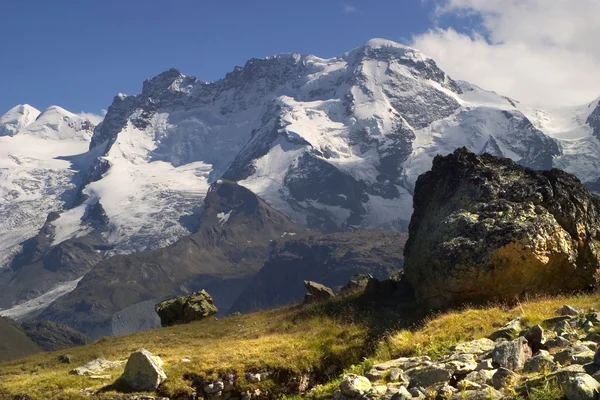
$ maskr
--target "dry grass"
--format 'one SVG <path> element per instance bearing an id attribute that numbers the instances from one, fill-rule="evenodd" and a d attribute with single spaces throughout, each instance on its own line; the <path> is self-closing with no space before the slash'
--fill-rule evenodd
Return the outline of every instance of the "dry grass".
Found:
<path id="1" fill-rule="evenodd" d="M 271 370 L 293 372 L 321 371 L 334 364 L 347 372 L 364 373 L 376 361 L 383 361 L 392 357 L 422 354 L 438 356 L 447 352 L 450 347 L 458 342 L 485 337 L 512 318 L 522 317 L 526 325 L 533 325 L 555 315 L 558 308 L 564 303 L 585 308 L 600 307 L 600 294 L 567 297 L 539 298 L 511 306 L 470 307 L 431 316 L 411 329 L 390 330 L 389 326 L 409 325 L 410 318 L 392 318 L 387 314 L 379 314 L 358 309 L 354 300 L 338 300 L 329 304 L 300 308 L 288 307 L 275 310 L 200 322 L 139 333 L 123 337 L 103 339 L 94 344 L 69 350 L 73 360 L 72 364 L 60 364 L 57 359 L 58 353 L 45 353 L 0 365 L 0 399 L 26 394 L 32 399 L 75 399 L 90 398 L 87 394 L 112 384 L 121 373 L 122 369 L 112 370 L 110 379 L 102 381 L 69 375 L 68 371 L 97 357 L 124 360 L 132 352 L 140 348 L 146 348 L 163 359 L 168 380 L 161 389 L 160 395 L 173 396 L 192 392 L 191 381 L 194 376 L 208 376 L 225 372 L 257 370 Z M 309 397 L 323 399 L 330 397 L 340 379 L 339 375 L 330 377 L 330 381 L 316 388 Z M 386 329 L 388 334 L 373 347 L 373 339 Z M 114 392 L 108 391 L 92 398 L 114 398 Z M 191 363 L 182 362 L 182 358 L 189 358 Z"/>
<path id="2" fill-rule="evenodd" d="M 379 358 L 389 358 L 414 355 L 428 355 L 434 357 L 442 355 L 448 351 L 450 347 L 460 342 L 486 337 L 510 320 L 520 316 L 525 326 L 532 326 L 540 323 L 544 320 L 556 316 L 557 309 L 566 304 L 583 308 L 600 308 L 600 295 L 596 294 L 589 295 L 542 297 L 523 302 L 510 306 L 466 307 L 462 309 L 429 316 L 415 329 L 406 329 L 400 330 L 386 337 L 381 343 L 375 355 Z"/>
<path id="3" fill-rule="evenodd" d="M 162 395 L 171 396 L 192 392 L 190 377 L 214 373 L 255 370 L 283 370 L 293 372 L 307 372 L 320 367 L 324 360 L 343 369 L 360 359 L 365 341 L 367 329 L 363 326 L 323 315 L 318 309 L 281 308 L 281 309 L 225 318 L 218 320 L 213 319 L 189 324 L 143 332 L 123 337 L 105 338 L 91 345 L 70 349 L 68 353 L 72 355 L 72 364 L 60 364 L 57 359 L 59 352 L 39 354 L 22 360 L 0 364 L 0 396 L 27 394 L 33 399 L 71 399 L 88 398 L 86 392 L 95 391 L 114 382 L 122 372 L 122 367 L 109 372 L 112 378 L 101 381 L 69 375 L 69 370 L 98 357 L 103 357 L 110 360 L 125 360 L 130 353 L 140 348 L 146 348 L 163 359 L 168 380 L 162 388 Z M 182 362 L 182 358 L 188 358 L 191 362 Z"/>

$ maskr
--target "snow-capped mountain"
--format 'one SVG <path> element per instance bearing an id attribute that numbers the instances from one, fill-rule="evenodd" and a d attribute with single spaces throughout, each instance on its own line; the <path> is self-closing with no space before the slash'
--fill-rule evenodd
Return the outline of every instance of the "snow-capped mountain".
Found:
<path id="1" fill-rule="evenodd" d="M 35 236 L 52 210 L 61 213 L 46 224 L 51 246 L 98 231 L 110 247 L 103 255 L 163 247 L 197 230 L 200 208 L 210 184 L 222 177 L 242 184 L 297 223 L 329 231 L 361 228 L 405 230 L 412 212 L 412 191 L 418 175 L 428 170 L 435 155 L 449 153 L 460 147 L 510 158 L 533 168 L 559 167 L 579 176 L 584 182 L 595 182 L 600 176 L 600 99 L 581 107 L 541 111 L 465 82 L 451 80 L 431 59 L 413 48 L 376 38 L 361 47 L 331 59 L 295 54 L 253 59 L 216 82 L 203 82 L 172 69 L 144 82 L 141 94 L 116 96 L 103 121 L 92 131 L 92 124 L 55 106 L 41 114 L 29 106 L 18 106 L 0 119 L 0 259 L 6 265 L 24 240 Z"/>
<path id="2" fill-rule="evenodd" d="M 85 157 L 77 156 L 86 152 L 95 127 L 90 121 L 54 105 L 43 112 L 28 105 L 18 105 L 0 117 L 0 269 L 8 265 L 12 256 L 18 252 L 22 243 L 37 234 L 51 212 L 57 212 L 72 206 L 77 186 L 77 169 Z"/>

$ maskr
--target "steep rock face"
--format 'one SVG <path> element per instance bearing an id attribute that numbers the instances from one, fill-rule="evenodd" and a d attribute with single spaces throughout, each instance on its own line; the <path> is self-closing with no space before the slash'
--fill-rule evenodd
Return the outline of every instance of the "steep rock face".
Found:
<path id="1" fill-rule="evenodd" d="M 158 301 L 150 302 L 205 289 L 212 295 L 218 309 L 227 310 L 255 273 L 259 270 L 267 256 L 271 242 L 290 234 L 305 235 L 306 228 L 293 223 L 282 213 L 273 209 L 247 189 L 232 182 L 219 180 L 211 186 L 206 197 L 197 234 L 184 238 L 166 248 L 112 257 L 97 264 L 79 283 L 76 289 L 53 303 L 40 317 L 68 325 L 93 337 L 128 332 L 112 318 L 120 311 L 135 305 L 145 305 L 147 312 L 136 308 L 137 318 L 148 320 L 148 314 L 155 314 L 154 306 Z M 135 322 L 128 314 L 132 326 L 154 327 Z M 115 322 L 118 330 L 112 330 Z"/>
<path id="2" fill-rule="evenodd" d="M 599 199 L 587 191 L 577 178 L 560 170 L 536 171 L 518 165 L 510 160 L 497 158 L 487 154 L 478 156 L 462 147 L 446 157 L 436 156 L 431 171 L 420 176 L 415 187 L 414 210 L 409 229 L 409 238 L 404 252 L 406 276 L 413 285 L 418 299 L 432 306 L 443 306 L 465 302 L 477 302 L 540 293 L 555 293 L 568 290 L 582 289 L 594 283 L 594 275 L 600 266 Z"/>
<path id="3" fill-rule="evenodd" d="M 383 279 L 399 271 L 403 264 L 402 248 L 406 240 L 406 234 L 372 231 L 356 231 L 331 234 L 319 234 L 297 239 L 290 237 L 272 249 L 272 253 L 259 273 L 253 278 L 248 287 L 235 302 L 231 311 L 246 312 L 273 307 L 278 305 L 301 301 L 306 292 L 303 281 L 308 280 L 315 281 L 333 288 L 338 288 L 344 285 L 356 274 L 370 274 L 376 278 Z"/>

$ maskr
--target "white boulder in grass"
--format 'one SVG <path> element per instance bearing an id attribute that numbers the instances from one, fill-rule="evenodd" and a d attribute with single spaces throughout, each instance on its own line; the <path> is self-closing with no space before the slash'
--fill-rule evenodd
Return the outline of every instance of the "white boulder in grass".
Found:
<path id="1" fill-rule="evenodd" d="M 162 361 L 159 357 L 153 356 L 147 349 L 140 349 L 130 355 L 123 374 L 120 379 L 120 381 L 134 391 L 150 391 L 154 390 L 168 378 L 162 368 Z"/>

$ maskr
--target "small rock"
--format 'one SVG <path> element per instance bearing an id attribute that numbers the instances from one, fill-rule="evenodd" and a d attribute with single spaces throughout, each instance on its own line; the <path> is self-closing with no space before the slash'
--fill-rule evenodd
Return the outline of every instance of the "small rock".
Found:
<path id="1" fill-rule="evenodd" d="M 572 355 L 570 360 L 571 364 L 578 364 L 582 365 L 594 362 L 596 352 L 589 350 L 587 351 L 586 351 L 575 354 Z"/>
<path id="2" fill-rule="evenodd" d="M 123 374 L 119 380 L 133 390 L 138 391 L 154 391 L 161 383 L 165 381 L 167 377 L 161 367 L 162 362 L 159 358 L 154 356 L 147 349 L 140 349 L 130 355 Z"/>
<path id="3" fill-rule="evenodd" d="M 472 372 L 465 377 L 465 379 L 479 384 L 482 385 L 486 385 L 491 383 L 494 375 L 497 371 L 498 370 L 480 370 L 478 371 Z"/>
<path id="4" fill-rule="evenodd" d="M 524 368 L 524 372 L 530 373 L 549 372 L 553 371 L 557 369 L 557 365 L 554 361 L 553 357 L 549 355 L 548 351 L 542 351 L 541 351 L 533 357 L 529 359 L 525 362 Z"/>
<path id="5" fill-rule="evenodd" d="M 336 297 L 332 289 L 319 283 L 311 281 L 304 281 L 304 285 L 307 291 L 307 293 L 304 299 L 304 303 L 318 302 L 325 301 Z"/>
<path id="6" fill-rule="evenodd" d="M 185 323 L 206 318 L 215 314 L 219 311 L 214 304 L 212 298 L 204 289 L 186 296 L 179 296 L 163 301 L 155 306 L 155 310 L 160 317 L 162 326 L 168 326 Z"/>
<path id="7" fill-rule="evenodd" d="M 192 361 L 188 358 L 183 358 L 182 357 L 181 362 L 185 363 L 189 363 Z"/>
<path id="8" fill-rule="evenodd" d="M 490 339 L 486 338 L 475 340 L 468 342 L 461 343 L 453 347 L 451 350 L 456 353 L 469 354 L 481 354 L 486 353 L 494 349 L 495 345 L 494 341 Z"/>
<path id="9" fill-rule="evenodd" d="M 339 386 L 341 393 L 346 396 L 351 398 L 355 398 L 362 395 L 367 392 L 372 386 L 370 381 L 366 377 L 353 374 L 348 374 L 343 377 L 342 381 Z"/>
<path id="10" fill-rule="evenodd" d="M 505 368 L 499 368 L 493 376 L 492 379 L 492 384 L 495 389 L 499 390 L 504 388 L 515 387 L 518 383 L 519 379 L 519 375 L 509 369 Z"/>
<path id="11" fill-rule="evenodd" d="M 414 396 L 409 392 L 407 388 L 403 386 L 391 386 L 388 384 L 386 393 L 385 398 L 396 400 L 409 400 L 413 398 L 419 396 Z"/>
<path id="12" fill-rule="evenodd" d="M 452 397 L 457 391 L 457 389 L 451 386 L 446 382 L 445 383 L 435 386 L 434 388 L 436 395 L 435 399 L 438 400 L 450 400 Z"/>
<path id="13" fill-rule="evenodd" d="M 409 382 L 409 378 L 408 377 L 401 369 L 397 368 L 393 368 L 390 370 L 389 381 L 392 382 L 396 382 L 404 384 L 406 386 L 408 386 Z"/>
<path id="14" fill-rule="evenodd" d="M 533 353 L 537 353 L 542 348 L 542 344 L 544 341 L 544 332 L 543 328 L 539 325 L 535 325 L 526 332 L 524 336 L 528 342 L 533 352 Z"/>
<path id="15" fill-rule="evenodd" d="M 512 320 L 506 324 L 501 328 L 489 336 L 490 339 L 495 341 L 495 340 L 503 338 L 504 339 L 511 340 L 517 337 L 521 330 L 521 322 L 520 317 Z"/>
<path id="16" fill-rule="evenodd" d="M 69 374 L 74 375 L 97 375 L 107 370 L 115 368 L 122 365 L 124 363 L 121 361 L 109 361 L 103 358 L 99 358 L 89 362 L 83 366 L 74 369 L 69 372 Z"/>
<path id="17" fill-rule="evenodd" d="M 481 361 L 477 364 L 476 371 L 483 370 L 490 370 L 494 369 L 492 359 L 486 359 Z"/>
<path id="18" fill-rule="evenodd" d="M 545 346 L 547 350 L 551 351 L 557 349 L 562 349 L 567 347 L 571 345 L 571 342 L 563 337 L 559 336 L 556 337 L 556 338 L 549 340 L 544 343 L 544 348 Z"/>
<path id="19" fill-rule="evenodd" d="M 452 377 L 452 371 L 442 368 L 438 366 L 429 366 L 419 370 L 412 374 L 411 375 L 411 371 L 407 371 L 410 377 L 410 386 L 413 387 L 415 386 L 430 387 L 436 384 L 449 382 Z"/>
<path id="20" fill-rule="evenodd" d="M 68 355 L 61 355 L 58 357 L 58 361 L 62 363 L 71 363 L 71 360 L 72 356 L 67 354 Z"/>
<path id="21" fill-rule="evenodd" d="M 376 385 L 378 386 L 373 386 L 366 392 L 364 396 L 369 399 L 380 399 L 386 394 L 388 389 L 387 386 L 381 385 Z"/>
<path id="22" fill-rule="evenodd" d="M 558 321 L 554 327 L 554 329 L 559 336 L 564 336 L 576 333 L 568 321 L 560 321 L 559 323 Z"/>
<path id="23" fill-rule="evenodd" d="M 590 376 L 586 374 L 580 374 L 570 377 L 561 383 L 561 387 L 568 400 L 596 400 L 600 391 L 600 383 Z"/>
<path id="24" fill-rule="evenodd" d="M 458 393 L 453 396 L 451 400 L 496 400 L 504 398 L 503 394 L 493 388 L 489 387 L 478 390 L 470 390 Z"/>
<path id="25" fill-rule="evenodd" d="M 204 392 L 209 395 L 211 395 L 219 393 L 223 391 L 225 386 L 223 381 L 217 381 L 215 382 L 214 382 L 204 386 Z"/>
<path id="26" fill-rule="evenodd" d="M 512 370 L 519 370 L 523 368 L 526 360 L 532 357 L 532 352 L 525 338 L 521 337 L 512 341 L 498 344 L 494 349 L 491 354 L 493 362 L 497 365 Z"/>
<path id="27" fill-rule="evenodd" d="M 399 368 L 406 371 L 408 369 L 420 366 L 426 366 L 431 365 L 431 358 L 427 356 L 422 356 L 420 357 L 407 357 L 399 358 L 382 363 L 374 365 L 373 368 L 382 371 L 386 371 L 392 368 Z"/>
<path id="28" fill-rule="evenodd" d="M 557 312 L 559 315 L 564 316 L 577 316 L 584 313 L 583 309 L 577 307 L 573 307 L 568 305 L 563 305 Z"/>

